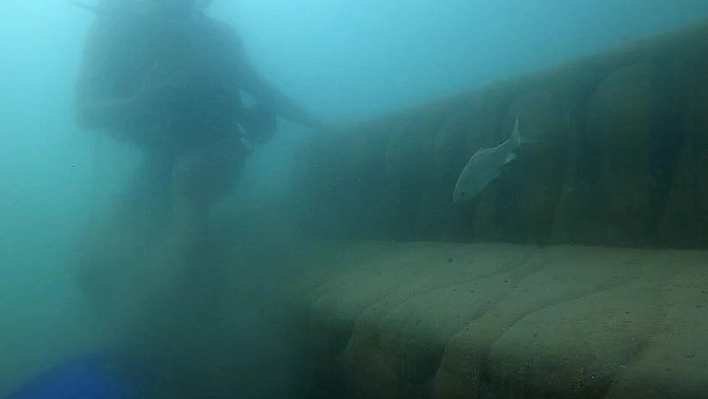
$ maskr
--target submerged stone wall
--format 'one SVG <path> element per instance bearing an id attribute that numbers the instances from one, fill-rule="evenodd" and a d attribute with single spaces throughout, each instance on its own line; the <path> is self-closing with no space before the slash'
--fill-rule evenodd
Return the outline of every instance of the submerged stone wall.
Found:
<path id="1" fill-rule="evenodd" d="M 649 38 L 608 53 L 580 59 L 512 80 L 498 82 L 478 90 L 387 115 L 334 133 L 314 137 L 301 155 L 296 187 L 304 226 L 312 233 L 352 237 L 424 240 L 469 241 L 495 241 L 538 244 L 585 244 L 708 248 L 708 23 L 666 35 Z M 518 111 L 522 134 L 537 141 L 522 149 L 516 161 L 475 200 L 457 205 L 452 203 L 452 192 L 459 173 L 471 155 L 481 147 L 494 146 L 508 138 Z"/>

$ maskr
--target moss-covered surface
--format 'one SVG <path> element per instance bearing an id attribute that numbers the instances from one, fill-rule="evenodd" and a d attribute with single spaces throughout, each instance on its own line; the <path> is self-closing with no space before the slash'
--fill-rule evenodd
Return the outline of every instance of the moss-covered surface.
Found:
<path id="1" fill-rule="evenodd" d="M 308 212 L 306 220 L 312 232 L 339 233 L 352 237 L 462 241 L 496 241 L 543 244 L 560 243 L 708 248 L 708 67 L 708 23 L 670 34 L 648 38 L 608 53 L 579 59 L 545 70 L 377 118 L 344 130 L 315 137 L 302 157 L 302 172 L 296 188 Z M 521 132 L 536 142 L 523 148 L 518 158 L 475 200 L 455 206 L 451 200 L 455 180 L 467 160 L 479 148 L 498 144 L 507 138 L 519 111 Z"/>

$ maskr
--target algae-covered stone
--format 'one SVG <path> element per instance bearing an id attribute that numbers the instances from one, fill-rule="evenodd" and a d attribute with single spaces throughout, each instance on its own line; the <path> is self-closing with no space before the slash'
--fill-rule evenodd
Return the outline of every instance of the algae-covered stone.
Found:
<path id="1" fill-rule="evenodd" d="M 649 170 L 649 161 L 650 99 L 653 94 L 652 79 L 655 72 L 651 64 L 638 64 L 617 70 L 598 87 L 588 106 L 587 115 L 587 126 L 588 146 L 597 146 L 601 158 L 594 161 L 600 166 L 599 180 L 592 187 L 602 193 L 599 199 L 602 210 L 600 214 L 603 223 L 612 225 L 621 231 L 622 237 L 616 238 L 627 244 L 635 244 L 643 241 L 647 224 L 651 217 L 651 208 L 650 197 L 653 182 Z"/>
<path id="2" fill-rule="evenodd" d="M 432 161 L 435 133 L 441 122 L 437 114 L 433 114 L 415 118 L 409 121 L 404 119 L 393 130 L 386 145 L 385 154 L 385 173 L 391 204 L 390 212 L 392 217 L 390 231 L 397 236 L 403 235 L 407 236 L 416 229 L 420 214 L 420 202 L 434 175 L 434 171 Z"/>
<path id="3" fill-rule="evenodd" d="M 309 213 L 308 224 L 328 224 L 331 232 L 372 237 L 530 243 L 564 243 L 612 245 L 705 247 L 708 243 L 708 140 L 706 131 L 708 42 L 708 25 L 669 35 L 644 40 L 608 53 L 587 57 L 514 79 L 496 82 L 484 88 L 386 115 L 350 129 L 348 133 L 314 146 L 304 163 L 327 165 L 304 184 L 303 208 L 323 210 L 324 214 Z M 455 181 L 468 160 L 478 149 L 497 145 L 508 139 L 516 112 L 520 112 L 520 131 L 537 141 L 524 147 L 517 158 L 473 200 L 459 205 L 450 203 Z"/>
<path id="4" fill-rule="evenodd" d="M 570 129 L 568 105 L 559 98 L 548 91 L 534 90 L 519 97 L 512 105 L 507 113 L 506 121 L 513 116 L 517 109 L 520 115 L 520 129 L 523 139 L 528 141 L 520 150 L 516 162 L 510 165 L 509 178 L 513 180 L 518 207 L 517 215 L 514 219 L 510 229 L 515 229 L 519 235 L 519 241 L 525 242 L 546 243 L 550 239 L 558 203 L 561 197 L 568 160 L 567 140 Z"/>
<path id="5" fill-rule="evenodd" d="M 659 229 L 659 237 L 657 241 L 671 245 L 698 246 L 703 247 L 708 246 L 708 74 L 694 74 L 690 82 L 691 89 L 688 94 L 687 105 L 684 114 L 686 139 L 678 159 L 667 201 L 666 210 L 663 214 Z"/>

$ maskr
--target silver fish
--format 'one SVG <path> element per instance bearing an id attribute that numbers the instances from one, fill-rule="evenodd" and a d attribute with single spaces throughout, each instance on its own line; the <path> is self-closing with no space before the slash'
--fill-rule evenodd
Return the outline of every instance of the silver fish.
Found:
<path id="1" fill-rule="evenodd" d="M 456 183 L 453 194 L 453 201 L 455 204 L 471 200 L 485 189 L 488 184 L 499 176 L 502 171 L 503 166 L 517 158 L 516 152 L 520 147 L 522 143 L 518 123 L 519 115 L 517 114 L 515 125 L 513 130 L 509 139 L 495 147 L 489 148 L 481 148 L 472 156 L 461 172 Z"/>

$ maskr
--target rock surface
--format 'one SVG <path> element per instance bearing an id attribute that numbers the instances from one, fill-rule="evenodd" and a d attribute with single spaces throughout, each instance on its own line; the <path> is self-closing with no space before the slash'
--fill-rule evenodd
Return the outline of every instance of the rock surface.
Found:
<path id="1" fill-rule="evenodd" d="M 309 397 L 322 398 L 603 398 L 708 398 L 708 347 L 704 337 L 708 331 L 708 252 L 691 250 L 654 250 L 568 246 L 541 247 L 515 244 L 421 243 L 394 243 L 379 241 L 329 241 L 265 244 L 260 253 L 242 254 L 241 261 L 281 266 L 276 279 L 284 282 L 291 301 L 301 303 L 307 309 L 304 333 L 310 365 L 304 378 L 311 383 Z"/>

